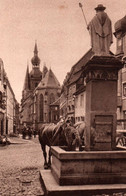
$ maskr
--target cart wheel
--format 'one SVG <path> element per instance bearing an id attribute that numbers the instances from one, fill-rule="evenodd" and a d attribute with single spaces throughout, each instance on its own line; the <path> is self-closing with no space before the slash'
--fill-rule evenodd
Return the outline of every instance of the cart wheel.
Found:
<path id="1" fill-rule="evenodd" d="M 117 143 L 117 145 L 126 146 L 126 137 L 123 136 L 123 137 L 118 138 Z"/>

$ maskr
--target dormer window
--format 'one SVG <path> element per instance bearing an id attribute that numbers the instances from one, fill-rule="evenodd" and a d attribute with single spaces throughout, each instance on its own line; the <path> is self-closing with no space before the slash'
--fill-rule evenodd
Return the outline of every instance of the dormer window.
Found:
<path id="1" fill-rule="evenodd" d="M 123 53 L 123 38 L 118 38 L 117 41 L 117 54 L 119 54 Z"/>

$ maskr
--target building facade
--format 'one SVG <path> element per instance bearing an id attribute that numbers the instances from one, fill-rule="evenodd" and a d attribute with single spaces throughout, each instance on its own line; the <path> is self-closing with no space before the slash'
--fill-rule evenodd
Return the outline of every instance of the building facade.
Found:
<path id="1" fill-rule="evenodd" d="M 3 62 L 0 58 L 0 135 L 2 135 L 9 134 L 14 132 L 16 133 L 19 127 L 19 104 L 16 99 L 12 88 L 6 73 L 4 67 Z"/>
<path id="2" fill-rule="evenodd" d="M 81 90 L 77 91 L 76 90 L 75 97 L 75 123 L 81 121 L 85 121 L 85 117 L 86 105 L 86 89 L 84 85 L 83 88 Z"/>
<path id="3" fill-rule="evenodd" d="M 75 123 L 79 121 L 84 121 L 85 117 L 85 106 L 86 102 L 85 81 L 85 77 L 83 73 L 83 67 L 93 55 L 93 53 L 91 49 L 73 66 L 72 67 L 70 71 L 67 75 L 64 81 L 61 93 L 60 100 L 60 115 L 66 118 L 72 119 L 70 120 L 74 123 Z"/>
<path id="4" fill-rule="evenodd" d="M 126 16 L 116 22 L 115 25 L 115 30 L 114 34 L 116 38 L 116 57 L 120 59 L 124 63 L 124 67 L 119 71 L 118 78 L 118 96 L 117 109 L 117 113 L 118 127 L 121 128 L 125 128 L 126 130 Z"/>
<path id="5" fill-rule="evenodd" d="M 6 133 L 6 91 L 4 87 L 4 71 L 3 62 L 1 58 L 0 61 L 0 135 L 2 135 Z"/>

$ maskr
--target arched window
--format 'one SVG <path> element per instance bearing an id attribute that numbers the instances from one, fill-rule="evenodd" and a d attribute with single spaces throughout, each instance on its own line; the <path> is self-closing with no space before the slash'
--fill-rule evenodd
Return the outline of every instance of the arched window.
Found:
<path id="1" fill-rule="evenodd" d="M 38 83 L 36 81 L 35 86 L 36 88 L 38 84 Z"/>
<path id="2" fill-rule="evenodd" d="M 52 92 L 50 95 L 50 104 L 54 102 L 55 100 L 54 94 Z"/>
<path id="3" fill-rule="evenodd" d="M 41 93 L 40 98 L 39 108 L 40 110 L 40 121 L 41 121 L 45 120 L 43 119 L 44 109 L 44 99 L 42 94 Z"/>

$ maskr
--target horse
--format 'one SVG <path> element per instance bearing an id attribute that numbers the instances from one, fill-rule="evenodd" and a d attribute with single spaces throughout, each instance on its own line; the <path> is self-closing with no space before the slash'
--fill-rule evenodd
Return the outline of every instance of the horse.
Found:
<path id="1" fill-rule="evenodd" d="M 76 129 L 72 126 L 68 125 L 67 124 L 63 122 L 64 123 L 54 124 L 47 124 L 43 125 L 39 131 L 39 142 L 40 142 L 43 153 L 44 159 L 44 169 L 49 169 L 51 165 L 51 146 L 67 146 L 67 150 L 75 150 L 76 145 L 79 145 L 80 139 Z M 48 162 L 47 163 L 47 158 L 46 145 L 49 146 Z"/>

